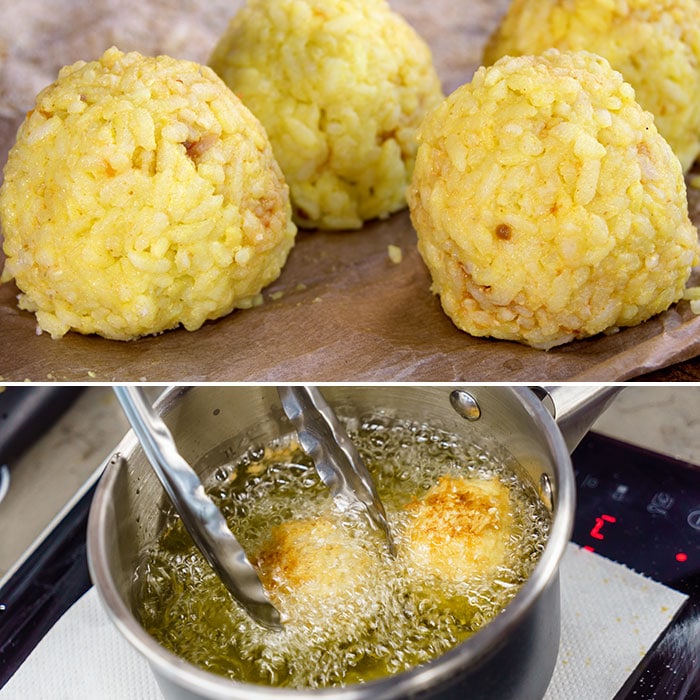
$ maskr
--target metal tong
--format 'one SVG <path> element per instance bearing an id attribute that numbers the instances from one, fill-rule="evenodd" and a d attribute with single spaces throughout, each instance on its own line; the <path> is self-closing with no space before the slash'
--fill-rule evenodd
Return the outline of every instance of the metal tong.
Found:
<path id="1" fill-rule="evenodd" d="M 115 386 L 114 391 L 148 459 L 196 545 L 231 594 L 255 621 L 267 628 L 277 630 L 282 628 L 280 613 L 270 601 L 257 573 L 217 507 L 206 493 L 198 475 L 180 454 L 171 433 L 160 416 L 155 412 L 141 388 L 134 386 Z M 299 386 L 277 388 L 284 411 L 296 429 L 302 448 L 313 460 L 320 477 L 341 509 L 359 508 L 365 511 L 371 523 L 382 531 L 393 555 L 394 549 L 386 514 L 373 481 L 358 452 L 342 425 L 316 388 Z"/>
<path id="2" fill-rule="evenodd" d="M 115 386 L 114 390 L 131 425 L 146 455 L 182 520 L 185 527 L 212 568 L 232 595 L 256 622 L 267 628 L 278 630 L 282 628 L 280 614 L 268 598 L 256 571 L 248 559 L 243 549 L 229 528 L 225 519 L 215 504 L 206 493 L 198 475 L 180 454 L 169 430 L 161 418 L 154 410 L 141 389 L 133 386 Z"/>
<path id="3" fill-rule="evenodd" d="M 313 460 L 315 468 L 324 484 L 328 487 L 335 502 L 341 510 L 360 509 L 366 513 L 371 524 L 383 532 L 392 556 L 395 551 L 386 513 L 373 480 L 355 446 L 347 434 L 344 427 L 316 387 L 300 386 L 283 386 L 277 388 L 283 409 L 295 428 L 302 448 Z"/>

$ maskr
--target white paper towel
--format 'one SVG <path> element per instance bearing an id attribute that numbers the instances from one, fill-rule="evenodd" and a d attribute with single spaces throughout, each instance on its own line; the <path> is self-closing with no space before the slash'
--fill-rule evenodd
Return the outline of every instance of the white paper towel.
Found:
<path id="1" fill-rule="evenodd" d="M 621 686 L 684 602 L 685 596 L 600 556 L 570 544 L 561 566 L 562 612 L 562 637 L 558 663 L 545 700 L 610 700 Z M 93 587 L 59 620 L 0 692 L 0 700 L 163 700 L 146 662 L 121 636 L 105 614 Z"/>
<path id="2" fill-rule="evenodd" d="M 557 664 L 545 700 L 611 700 L 688 597 L 634 572 L 619 564 L 570 543 L 561 567 L 562 633 Z"/>

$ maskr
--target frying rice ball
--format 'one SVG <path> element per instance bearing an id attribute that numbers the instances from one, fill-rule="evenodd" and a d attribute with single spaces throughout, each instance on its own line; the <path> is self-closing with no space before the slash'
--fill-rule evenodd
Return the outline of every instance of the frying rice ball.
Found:
<path id="1" fill-rule="evenodd" d="M 685 184 L 680 163 L 656 129 L 651 115 L 636 103 L 633 90 L 604 58 L 587 52 L 561 52 L 551 49 L 538 56 L 504 57 L 490 67 L 480 67 L 471 83 L 461 86 L 427 117 L 419 132 L 420 143 L 413 180 L 408 197 L 419 246 L 444 309 L 458 327 L 472 335 L 514 340 L 539 348 L 549 348 L 576 339 L 643 322 L 680 299 L 699 250 L 697 233 L 688 216 Z"/>
<path id="2" fill-rule="evenodd" d="M 295 222 L 304 228 L 357 229 L 367 220 L 388 215 L 405 207 L 405 192 L 412 170 L 416 152 L 415 131 L 426 112 L 443 98 L 428 46 L 404 19 L 390 9 L 385 0 L 248 0 L 247 5 L 235 15 L 213 52 L 209 64 L 240 97 L 264 125 L 291 190 Z"/>
<path id="3" fill-rule="evenodd" d="M 424 496 L 411 502 L 406 508 L 410 515 L 406 535 L 406 555 L 412 567 L 423 575 L 436 576 L 446 582 L 459 583 L 489 576 L 505 559 L 512 518 L 510 514 L 508 488 L 496 479 L 471 479 L 443 476 Z"/>
<path id="4" fill-rule="evenodd" d="M 353 625 L 361 618 L 366 621 L 372 607 L 367 605 L 368 594 L 374 588 L 379 562 L 378 557 L 364 541 L 352 534 L 339 522 L 327 516 L 286 521 L 274 527 L 268 540 L 254 560 L 262 582 L 272 601 L 288 619 L 300 624 L 322 624 L 327 616 L 335 617 L 335 626 L 340 626 L 340 610 L 345 618 L 345 623 Z"/>
<path id="5" fill-rule="evenodd" d="M 637 101 L 655 116 L 655 124 L 681 161 L 684 172 L 688 171 L 700 152 L 700 4 L 695 0 L 627 0 L 623 3 L 603 0 L 513 0 L 500 25 L 487 44 L 484 54 L 484 64 L 488 65 L 505 55 L 537 54 L 549 48 L 564 50 L 584 49 L 603 56 L 634 87 Z"/>
<path id="6" fill-rule="evenodd" d="M 167 57 L 147 57 L 110 48 L 98 61 L 76 63 L 61 70 L 57 80 L 41 92 L 20 130 L 6 166 L 0 201 L 6 262 L 1 281 L 17 280 L 20 308 L 35 312 L 39 326 L 57 338 L 70 330 L 122 340 L 158 333 L 182 324 L 188 331 L 254 302 L 261 289 L 278 277 L 296 237 L 288 191 L 262 126 L 209 67 Z"/>

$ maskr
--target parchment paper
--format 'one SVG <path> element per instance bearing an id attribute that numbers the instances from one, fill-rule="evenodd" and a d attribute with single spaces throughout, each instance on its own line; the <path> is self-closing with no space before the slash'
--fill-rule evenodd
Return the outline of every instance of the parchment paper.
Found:
<path id="1" fill-rule="evenodd" d="M 541 352 L 512 342 L 473 338 L 455 328 L 430 290 L 430 278 L 416 250 L 416 236 L 405 211 L 356 232 L 301 232 L 280 279 L 264 291 L 264 304 L 207 324 L 195 333 L 179 329 L 158 336 L 125 343 L 71 333 L 59 340 L 37 333 L 34 315 L 17 310 L 15 284 L 0 285 L 0 381 L 497 381 L 623 381 L 700 355 L 700 320 L 685 301 L 640 326 Z M 33 107 L 35 94 L 54 79 L 60 67 L 80 59 L 93 61 L 109 46 L 206 62 L 226 23 L 241 5 L 243 0 L 66 0 L 59 4 L 44 0 L 0 0 L 0 161 L 4 163 L 24 114 Z M 468 81 L 479 64 L 483 45 L 508 5 L 508 0 L 392 0 L 391 6 L 410 20 L 430 45 L 446 94 Z M 700 193 L 688 188 L 693 221 L 700 222 Z M 401 263 L 391 263 L 387 246 L 398 245 L 404 254 Z M 700 284 L 700 270 L 695 270 L 690 284 Z"/>

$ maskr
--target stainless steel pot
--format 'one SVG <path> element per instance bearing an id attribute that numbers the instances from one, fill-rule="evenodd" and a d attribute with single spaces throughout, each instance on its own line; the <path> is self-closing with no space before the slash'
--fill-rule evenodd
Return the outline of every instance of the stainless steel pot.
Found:
<path id="1" fill-rule="evenodd" d="M 392 385 L 328 386 L 322 388 L 325 398 L 341 416 L 358 416 L 380 409 L 397 416 L 434 425 L 463 436 L 498 454 L 505 449 L 523 468 L 554 517 L 545 551 L 532 574 L 505 611 L 475 635 L 427 665 L 381 680 L 339 688 L 316 690 L 291 690 L 231 681 L 196 668 L 160 646 L 139 624 L 132 608 L 131 581 L 141 552 L 158 534 L 166 497 L 131 432 L 117 447 L 102 476 L 91 509 L 88 527 L 88 555 L 91 574 L 101 600 L 119 630 L 148 661 L 167 700 L 316 700 L 379 700 L 401 698 L 496 698 L 500 700 L 528 700 L 542 697 L 551 679 L 558 652 L 560 629 L 559 566 L 571 533 L 575 503 L 575 485 L 569 453 L 615 394 L 616 388 L 564 387 L 535 391 L 522 387 L 475 387 Z M 280 408 L 274 386 L 201 386 L 170 388 L 155 405 L 173 433 L 183 456 L 199 468 L 203 479 L 224 460 L 224 451 L 243 452 L 250 444 L 272 439 L 291 430 Z M 553 419 L 550 410 L 559 415 L 560 427 Z"/>

